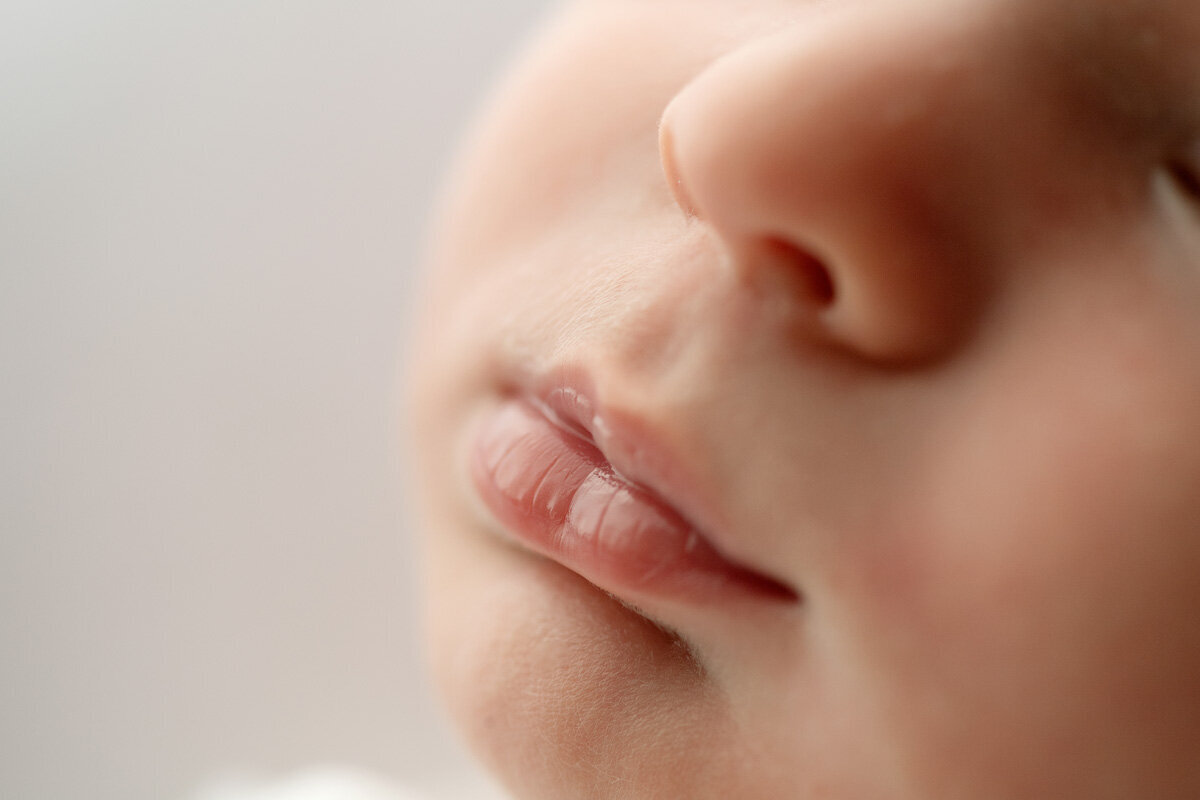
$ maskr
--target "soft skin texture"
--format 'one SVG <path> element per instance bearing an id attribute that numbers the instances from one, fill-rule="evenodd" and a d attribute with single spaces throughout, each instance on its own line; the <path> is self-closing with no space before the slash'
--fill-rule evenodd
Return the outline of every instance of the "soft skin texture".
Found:
<path id="1" fill-rule="evenodd" d="M 451 711 L 477 753 L 518 798 L 896 799 L 1200 798 L 1200 196 L 1200 6 L 1189 0 L 588 0 L 568 5 L 548 25 L 489 104 L 448 187 L 431 247 L 428 297 L 412 363 L 413 421 L 428 557 L 429 627 L 433 667 Z M 516 545 L 480 501 L 466 466 L 479 421 L 518 388 L 564 369 L 587 375 L 597 404 L 639 422 L 682 472 L 724 554 L 795 589 L 794 602 L 683 602 L 650 594 L 614 598 L 558 563 Z"/>

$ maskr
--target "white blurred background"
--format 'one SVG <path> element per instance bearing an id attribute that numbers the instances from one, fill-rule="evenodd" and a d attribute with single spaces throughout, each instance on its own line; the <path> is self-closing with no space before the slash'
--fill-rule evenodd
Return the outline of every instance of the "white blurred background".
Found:
<path id="1" fill-rule="evenodd" d="M 396 430 L 398 341 L 407 321 L 422 230 L 438 175 L 472 109 L 547 0 L 0 0 L 0 797 L 21 800 L 184 798 L 210 780 L 239 775 L 278 775 L 311 764 L 345 764 L 434 789 L 447 798 L 476 783 L 434 706 L 416 644 L 415 566 L 401 488 L 402 456 Z"/>

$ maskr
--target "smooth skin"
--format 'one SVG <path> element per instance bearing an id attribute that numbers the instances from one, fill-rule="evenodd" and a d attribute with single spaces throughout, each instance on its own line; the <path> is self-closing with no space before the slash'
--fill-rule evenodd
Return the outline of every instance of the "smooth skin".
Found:
<path id="1" fill-rule="evenodd" d="M 519 800 L 576 798 L 927 800 L 1200 798 L 1200 192 L 1200 6 L 1190 0 L 584 0 L 568 5 L 547 25 L 488 106 L 448 187 L 431 248 L 428 296 L 412 362 L 413 424 L 428 563 L 429 630 L 433 667 L 450 710 L 476 752 Z M 524 380 L 566 368 L 587 371 L 601 403 L 643 421 L 687 469 L 730 557 L 795 589 L 793 603 L 617 602 L 561 566 L 511 544 L 479 502 L 465 468 L 477 421 Z"/>

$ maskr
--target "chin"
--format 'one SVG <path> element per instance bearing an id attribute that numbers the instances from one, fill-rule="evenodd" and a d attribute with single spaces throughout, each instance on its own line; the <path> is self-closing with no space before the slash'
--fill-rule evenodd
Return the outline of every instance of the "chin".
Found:
<path id="1" fill-rule="evenodd" d="M 472 751 L 517 800 L 557 800 L 581 798 L 758 798 L 739 789 L 739 759 L 732 724 L 718 692 L 680 639 L 557 564 L 523 553 L 493 552 L 485 571 L 476 562 L 468 579 L 432 592 L 430 651 L 442 698 Z"/>

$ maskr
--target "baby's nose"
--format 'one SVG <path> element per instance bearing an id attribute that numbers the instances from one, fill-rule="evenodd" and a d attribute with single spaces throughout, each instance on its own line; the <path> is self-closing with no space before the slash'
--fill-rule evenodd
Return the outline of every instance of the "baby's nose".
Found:
<path id="1" fill-rule="evenodd" d="M 957 2 L 850 3 L 856 10 L 819 11 L 782 32 L 752 40 L 713 63 L 675 97 L 664 112 L 660 132 L 663 166 L 678 205 L 714 232 L 741 276 L 749 281 L 768 272 L 791 271 L 798 313 L 814 333 L 832 344 L 880 361 L 926 361 L 953 348 L 978 317 L 994 272 L 987 263 L 997 204 L 1005 198 L 1005 163 L 1022 149 L 1009 141 L 1026 135 L 1038 113 L 999 56 L 996 16 L 968 10 L 972 4 Z"/>

